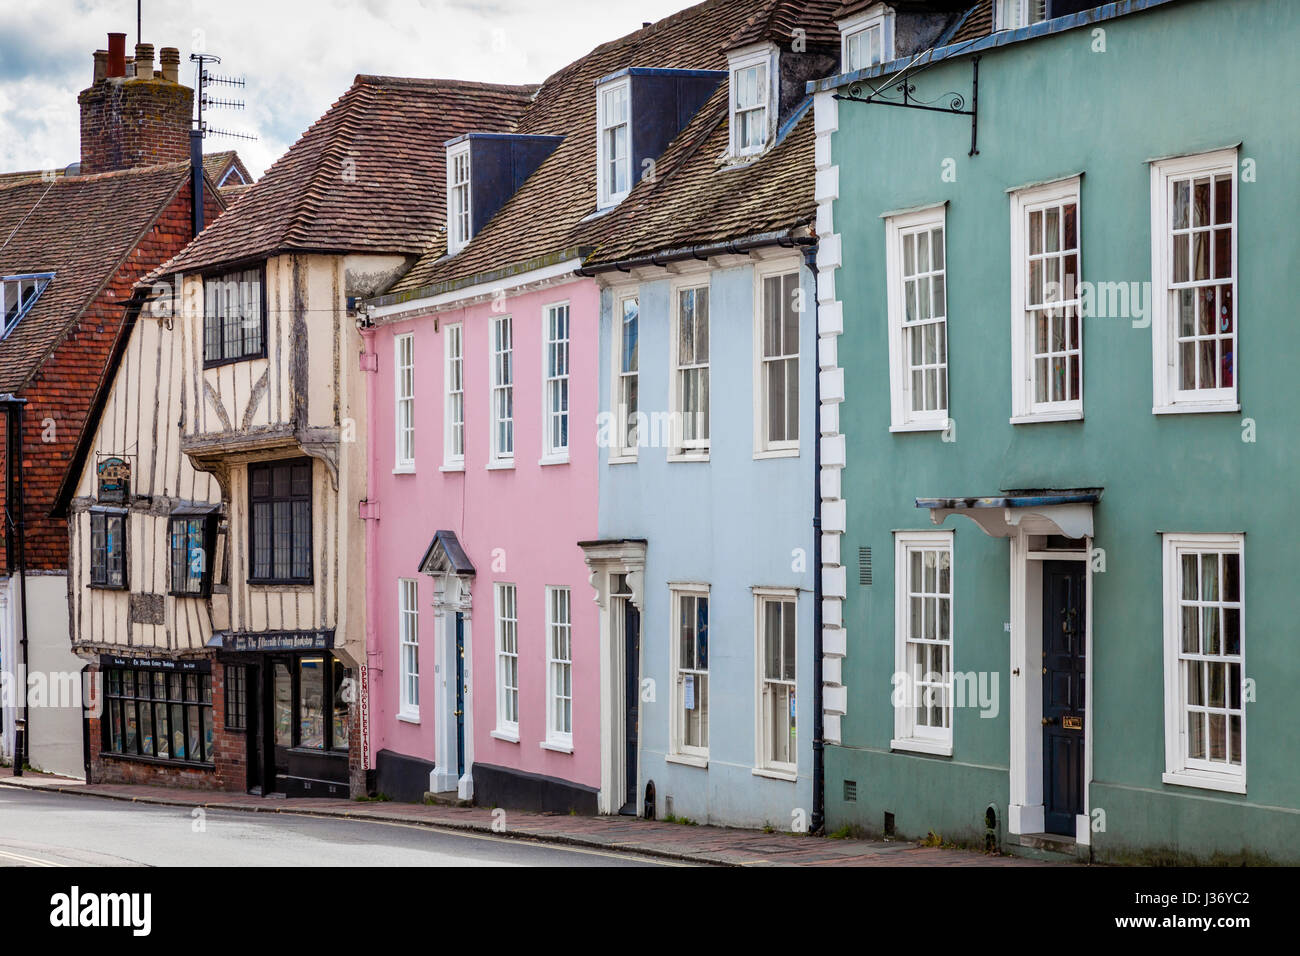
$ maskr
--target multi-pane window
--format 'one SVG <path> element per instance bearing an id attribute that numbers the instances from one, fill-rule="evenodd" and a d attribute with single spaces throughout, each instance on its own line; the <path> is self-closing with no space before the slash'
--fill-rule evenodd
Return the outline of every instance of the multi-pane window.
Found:
<path id="1" fill-rule="evenodd" d="M 603 207 L 615 204 L 623 199 L 631 189 L 631 164 L 630 83 L 623 81 L 598 91 L 598 157 L 599 205 Z"/>
<path id="2" fill-rule="evenodd" d="M 312 465 L 309 459 L 249 465 L 252 554 L 249 580 L 260 583 L 287 583 L 310 582 L 313 576 L 311 511 Z"/>
<path id="3" fill-rule="evenodd" d="M 447 327 L 445 344 L 444 405 L 445 422 L 444 453 L 445 464 L 451 466 L 464 463 L 464 430 L 465 424 L 463 326 L 456 324 Z"/>
<path id="4" fill-rule="evenodd" d="M 1046 0 L 996 0 L 994 13 L 995 19 L 995 30 L 1003 30 L 1021 28 L 1046 19 Z"/>
<path id="5" fill-rule="evenodd" d="M 709 450 L 709 400 L 710 371 L 709 362 L 709 291 L 707 286 L 679 289 L 676 295 L 676 334 L 674 342 L 674 405 L 678 453 L 687 453 Z"/>
<path id="6" fill-rule="evenodd" d="M 492 319 L 492 392 L 491 396 L 492 418 L 492 460 L 497 461 L 511 461 L 514 455 L 513 382 L 513 345 L 511 316 L 503 316 Z"/>
<path id="7" fill-rule="evenodd" d="M 618 307 L 615 320 L 617 340 L 617 363 L 614 401 L 617 411 L 616 426 L 618 430 L 616 451 L 621 455 L 633 456 L 637 454 L 638 445 L 639 369 L 638 345 L 639 329 L 639 300 L 637 296 L 628 296 L 618 300 Z"/>
<path id="8" fill-rule="evenodd" d="M 43 291 L 53 277 L 52 273 L 6 276 L 0 279 L 0 316 L 3 316 L 3 326 L 2 337 L 7 337 L 13 330 L 24 315 L 32 308 Z"/>
<path id="9" fill-rule="evenodd" d="M 1166 586 L 1166 715 L 1167 771 L 1178 778 L 1166 781 L 1197 785 L 1197 775 L 1205 774 L 1211 781 L 1227 779 L 1244 787 L 1245 749 L 1245 711 L 1243 703 L 1244 655 L 1244 538 L 1240 535 L 1166 535 L 1164 539 Z"/>
<path id="10" fill-rule="evenodd" d="M 562 456 L 567 454 L 569 446 L 570 309 L 566 303 L 547 307 L 545 314 L 544 451 L 547 456 Z"/>
<path id="11" fill-rule="evenodd" d="M 111 668 L 105 670 L 104 750 L 111 753 L 171 761 L 211 764 L 214 756 L 211 674 L 190 671 Z"/>
<path id="12" fill-rule="evenodd" d="M 892 423 L 894 427 L 943 428 L 948 415 L 948 368 L 946 314 L 946 263 L 944 212 L 942 208 L 891 218 L 886 222 L 891 360 Z"/>
<path id="13" fill-rule="evenodd" d="M 215 520 L 212 516 L 173 515 L 169 521 L 170 592 L 177 596 L 203 597 L 209 593 L 212 576 L 212 548 L 215 535 Z"/>
<path id="14" fill-rule="evenodd" d="M 234 271 L 204 279 L 204 363 L 210 365 L 265 356 L 265 347 L 262 308 L 262 269 L 256 268 Z"/>
<path id="15" fill-rule="evenodd" d="M 1153 220 L 1162 224 L 1153 239 L 1153 275 L 1158 277 L 1153 294 L 1152 326 L 1155 356 L 1155 404 L 1158 409 L 1176 405 L 1217 408 L 1235 407 L 1237 399 L 1236 228 L 1236 150 L 1225 151 L 1153 164 Z"/>
<path id="16" fill-rule="evenodd" d="M 548 739 L 566 742 L 572 739 L 572 633 L 570 588 L 564 587 L 546 587 L 548 647 L 548 699 L 547 732 Z"/>
<path id="17" fill-rule="evenodd" d="M 419 718 L 419 653 L 418 630 L 418 582 L 413 579 L 398 579 L 399 601 L 398 614 L 399 620 L 400 682 L 399 716 L 410 718 Z"/>
<path id="18" fill-rule="evenodd" d="M 396 448 L 396 470 L 412 470 L 415 465 L 414 418 L 414 336 L 411 332 L 394 336 L 394 348 Z"/>
<path id="19" fill-rule="evenodd" d="M 674 715 L 675 723 L 673 744 L 675 753 L 706 757 L 708 752 L 709 676 L 709 595 L 707 590 L 674 589 L 672 593 L 674 617 Z"/>
<path id="20" fill-rule="evenodd" d="M 448 184 L 448 251 L 453 254 L 464 247 L 472 238 L 471 211 L 471 158 L 468 142 L 449 148 L 447 162 Z"/>
<path id="21" fill-rule="evenodd" d="M 122 589 L 127 588 L 126 569 L 126 512 L 94 510 L 90 514 L 90 581 L 92 585 L 105 588 Z"/>
<path id="22" fill-rule="evenodd" d="M 801 298 L 798 272 L 762 277 L 760 310 L 761 320 L 760 339 L 759 430 L 757 451 L 797 449 L 799 436 L 799 325 Z"/>
<path id="23" fill-rule="evenodd" d="M 1012 292 L 1013 326 L 1017 331 L 1012 345 L 1015 371 L 1014 418 L 1077 416 L 1082 413 L 1082 328 L 1079 290 L 1081 282 L 1079 196 L 1078 178 L 1012 194 Z"/>
<path id="24" fill-rule="evenodd" d="M 884 22 L 878 22 L 846 34 L 843 39 L 843 50 L 844 72 L 851 72 L 869 68 L 878 64 L 884 59 Z"/>
<path id="25" fill-rule="evenodd" d="M 896 670 L 905 676 L 902 688 L 895 688 L 895 748 L 950 753 L 952 740 L 953 632 L 953 548 L 951 531 L 897 533 L 895 574 L 896 578 Z"/>
<path id="26" fill-rule="evenodd" d="M 246 665 L 224 664 L 225 728 L 229 730 L 247 730 L 248 697 L 247 688 L 247 670 Z"/>
<path id="27" fill-rule="evenodd" d="M 732 111 L 731 124 L 734 155 L 745 156 L 761 151 L 767 143 L 769 131 L 769 61 L 765 52 L 759 62 L 736 64 L 732 70 Z"/>
<path id="28" fill-rule="evenodd" d="M 761 727 L 759 738 L 759 767 L 793 770 L 797 762 L 796 733 L 796 665 L 797 606 L 794 595 L 760 594 L 757 598 L 760 661 L 759 716 Z"/>
<path id="29" fill-rule="evenodd" d="M 517 587 L 513 584 L 497 583 L 494 590 L 495 606 L 497 701 L 497 731 L 517 737 L 519 718 L 519 679 Z"/>

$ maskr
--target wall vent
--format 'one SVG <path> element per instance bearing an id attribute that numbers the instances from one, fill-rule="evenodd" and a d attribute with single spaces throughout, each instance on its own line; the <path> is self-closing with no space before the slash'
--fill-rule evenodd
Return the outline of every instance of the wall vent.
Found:
<path id="1" fill-rule="evenodd" d="M 857 796 L 857 781 L 843 780 L 843 799 L 847 802 L 856 802 Z"/>
<path id="2" fill-rule="evenodd" d="M 859 583 L 863 586 L 870 586 L 872 583 L 872 568 L 871 547 L 859 547 L 858 552 L 859 574 Z"/>

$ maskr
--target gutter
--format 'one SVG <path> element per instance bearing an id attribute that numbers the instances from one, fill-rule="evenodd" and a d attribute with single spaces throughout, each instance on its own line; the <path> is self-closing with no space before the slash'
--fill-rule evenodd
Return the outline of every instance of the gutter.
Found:
<path id="1" fill-rule="evenodd" d="M 655 266 L 662 267 L 670 263 L 689 259 L 706 260 L 714 255 L 741 254 L 756 248 L 774 245 L 816 245 L 815 237 L 800 234 L 802 227 L 792 227 L 782 230 L 751 235 L 743 238 L 673 248 L 626 259 L 594 263 L 576 270 L 577 275 L 589 277 L 614 271 L 627 273 L 636 268 Z"/>

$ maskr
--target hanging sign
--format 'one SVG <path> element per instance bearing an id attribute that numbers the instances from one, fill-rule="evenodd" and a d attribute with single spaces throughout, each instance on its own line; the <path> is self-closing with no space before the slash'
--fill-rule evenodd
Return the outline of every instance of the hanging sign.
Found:
<path id="1" fill-rule="evenodd" d="M 97 465 L 98 497 L 99 502 L 120 503 L 128 503 L 130 495 L 131 464 L 121 457 L 109 457 L 101 460 Z"/>

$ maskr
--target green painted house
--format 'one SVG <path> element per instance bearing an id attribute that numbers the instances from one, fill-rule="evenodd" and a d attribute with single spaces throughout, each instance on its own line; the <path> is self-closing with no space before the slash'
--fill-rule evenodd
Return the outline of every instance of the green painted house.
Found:
<path id="1" fill-rule="evenodd" d="M 816 93 L 818 198 L 827 826 L 963 843 L 1113 862 L 1300 862 L 1300 625 L 1297 621 L 1297 468 L 1300 464 L 1300 328 L 1290 290 L 1300 262 L 1297 90 L 1300 86 L 1300 5 L 1289 0 L 1137 0 L 1108 4 L 1003 1 L 928 7 L 942 35 L 919 57 L 898 48 L 923 4 L 854 4 L 858 18 L 882 18 L 880 63 L 809 85 Z"/>

